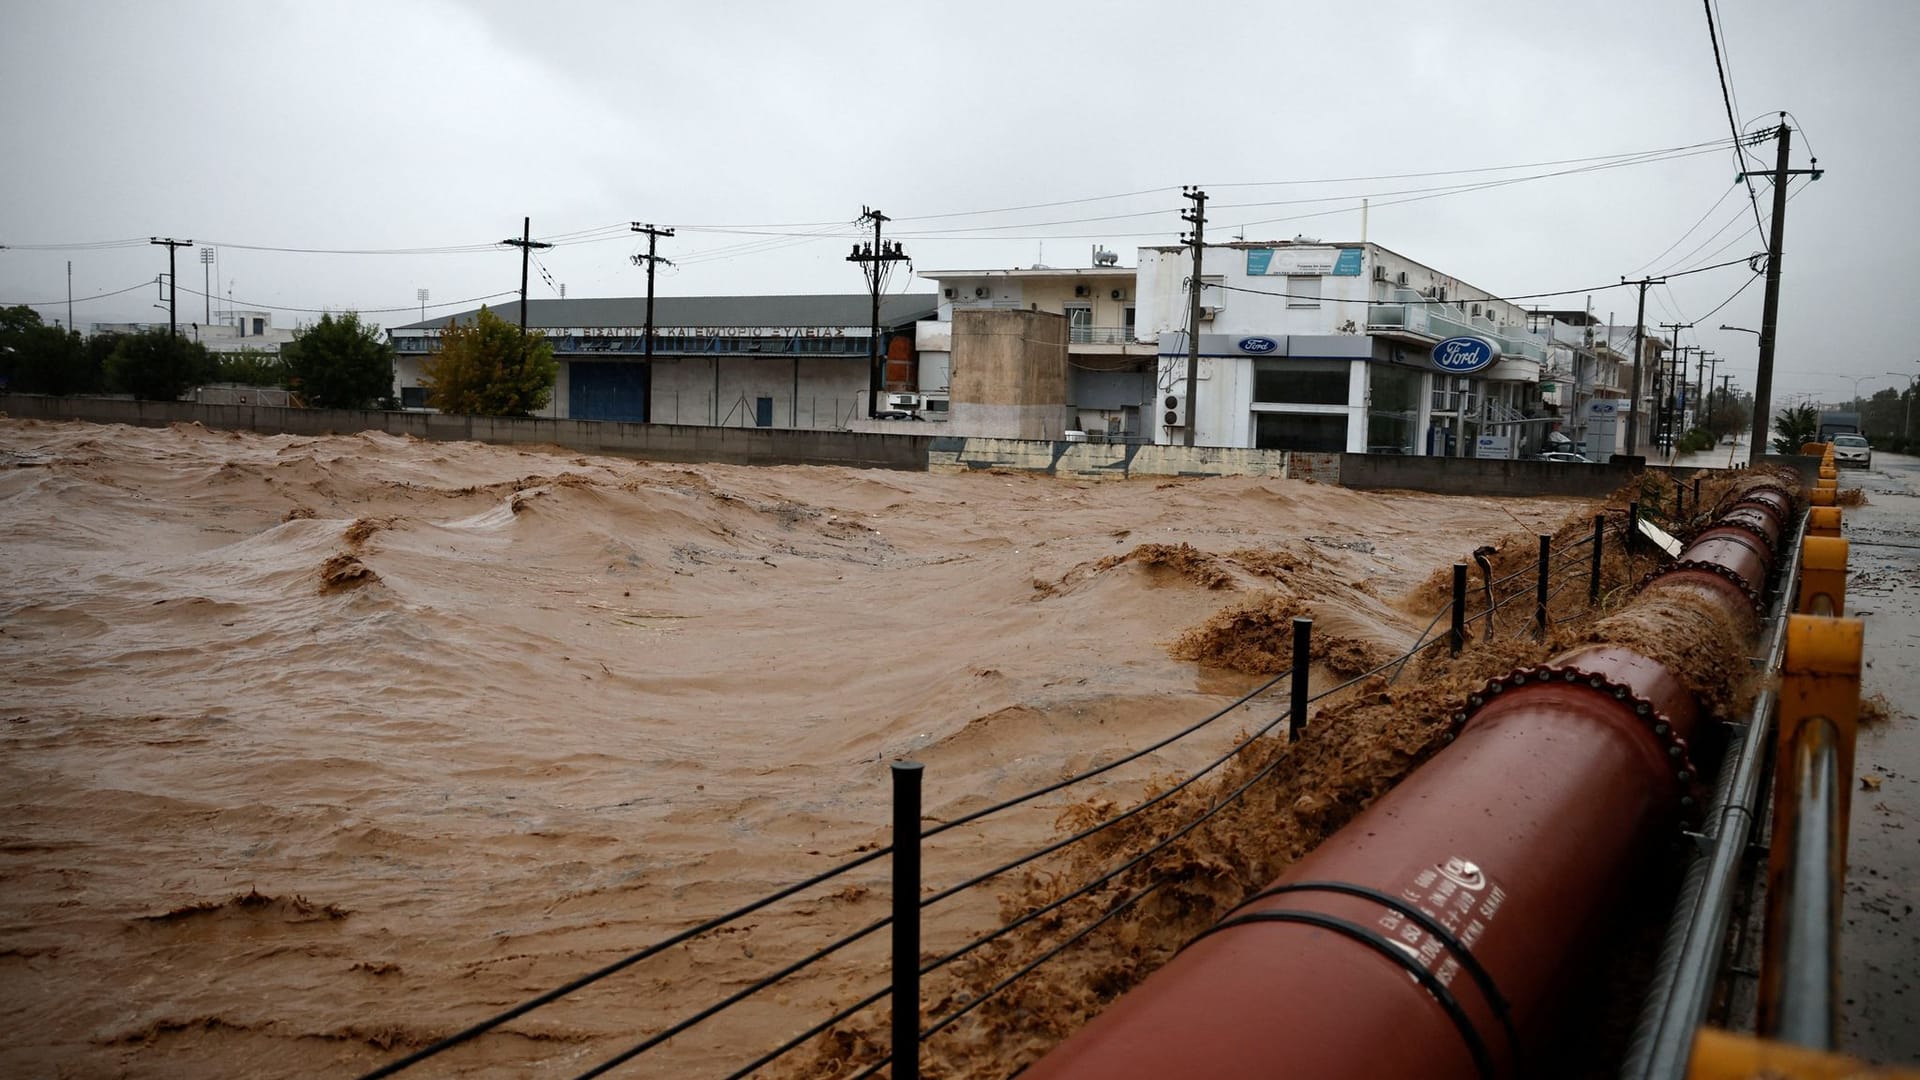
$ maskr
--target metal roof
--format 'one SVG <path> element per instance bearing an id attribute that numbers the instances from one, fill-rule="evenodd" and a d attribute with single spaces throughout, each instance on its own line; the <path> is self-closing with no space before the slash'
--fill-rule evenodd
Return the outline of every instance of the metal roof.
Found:
<path id="1" fill-rule="evenodd" d="M 657 328 L 702 327 L 849 327 L 870 325 L 871 296 L 864 294 L 680 297 L 656 297 L 654 324 Z M 645 324 L 645 297 L 534 299 L 527 301 L 527 325 L 531 328 L 596 327 L 636 327 Z M 882 296 L 880 310 L 882 326 L 898 327 L 935 316 L 939 298 L 929 293 Z M 423 330 L 445 328 L 450 318 L 464 325 L 476 320 L 479 308 L 391 328 L 395 330 Z M 511 324 L 520 321 L 518 300 L 489 307 L 498 316 Z"/>

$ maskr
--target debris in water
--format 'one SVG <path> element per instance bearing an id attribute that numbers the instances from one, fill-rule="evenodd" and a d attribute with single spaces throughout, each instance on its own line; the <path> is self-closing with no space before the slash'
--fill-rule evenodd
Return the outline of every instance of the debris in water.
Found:
<path id="1" fill-rule="evenodd" d="M 330 556 L 321 568 L 321 592 L 340 591 L 379 581 L 379 575 L 352 554 L 341 552 Z"/>

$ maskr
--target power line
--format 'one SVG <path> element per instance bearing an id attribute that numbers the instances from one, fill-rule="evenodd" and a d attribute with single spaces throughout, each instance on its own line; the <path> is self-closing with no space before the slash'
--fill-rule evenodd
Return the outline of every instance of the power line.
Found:
<path id="1" fill-rule="evenodd" d="M 1722 302 L 1700 317 L 1695 321 L 1704 323 L 1742 294 L 1756 281 L 1762 278 L 1764 274 L 1756 272 L 1744 283 Z"/>
<path id="2" fill-rule="evenodd" d="M 1766 239 L 1765 227 L 1757 203 L 1757 193 L 1748 172 L 1742 141 L 1742 133 L 1736 118 L 1725 64 L 1723 60 L 1715 17 L 1714 0 L 1703 0 L 1703 6 L 1707 20 L 1716 69 L 1730 130 L 1734 140 L 1736 159 L 1742 179 L 1748 191 L 1756 228 L 1765 243 Z"/>
<path id="3" fill-rule="evenodd" d="M 1695 223 L 1675 241 L 1660 253 L 1640 266 L 1635 268 L 1634 272 L 1638 273 L 1657 262 L 1675 249 L 1697 230 L 1708 218 L 1712 216 L 1736 189 L 1731 185 L 1722 190 L 1721 195 Z"/>
<path id="4" fill-rule="evenodd" d="M 1475 303 L 1510 302 L 1596 292 L 1638 285 L 1636 281 L 1622 281 L 1589 287 L 1503 296 L 1491 296 L 1465 301 Z M 1213 282 L 1206 282 L 1204 287 L 1221 289 L 1227 291 L 1293 299 L 1326 300 L 1322 295 L 1296 294 L 1234 286 Z M 1421 306 L 1455 305 L 1462 302 L 1461 298 L 1442 300 L 1435 298 L 1420 297 L 1415 299 L 1389 301 L 1394 305 Z M 1747 259 L 1738 259 L 1678 272 L 1667 276 L 1678 277 L 1748 263 Z"/>
<path id="5" fill-rule="evenodd" d="M 243 300 L 232 300 L 233 306 L 246 309 L 318 314 L 351 311 L 361 314 L 383 314 L 399 312 L 412 312 L 420 309 L 421 304 L 415 304 L 386 308 L 365 308 L 348 305 L 338 305 L 322 308 L 298 307 L 268 304 Z M 518 290 L 507 290 L 486 295 L 463 299 L 425 304 L 428 309 L 448 308 L 483 302 L 506 296 L 517 295 Z M 181 287 L 191 295 L 208 295 L 188 287 Z"/>
<path id="6" fill-rule="evenodd" d="M 1356 183 L 1453 175 L 1471 175 L 1567 165 L 1584 167 L 1477 183 L 1300 199 L 1221 204 L 1221 209 L 1300 204 L 1410 194 L 1466 192 L 1534 180 L 1675 159 L 1726 147 L 1726 140 L 1710 141 L 1634 152 L 1505 165 L 1364 176 L 1241 182 L 1219 185 L 1229 187 L 1269 187 Z M 404 247 L 322 247 L 247 243 L 212 240 L 205 243 L 239 250 L 293 254 L 380 256 L 458 255 L 494 252 L 504 245 L 499 241 Z M 1014 206 L 903 216 L 897 221 L 926 221 L 1001 214 L 1138 197 L 1177 190 L 1170 186 Z M 788 230 L 846 228 L 846 221 L 765 224 L 680 226 L 684 231 L 776 236 L 820 235 L 796 233 Z M 1174 211 L 1155 210 L 1009 225 L 903 232 L 899 235 L 930 238 L 946 233 L 974 233 L 1145 217 Z M 627 236 L 625 221 L 549 235 L 541 240 L 558 247 L 611 241 Z M 73 251 L 127 248 L 147 244 L 145 237 L 114 240 L 8 244 L 1 247 L 25 251 Z M 1151 232 L 1124 235 L 1159 235 Z"/>
<path id="7" fill-rule="evenodd" d="M 1465 184 L 1454 184 L 1402 189 L 1217 205 L 1217 209 L 1286 206 L 1333 202 L 1351 202 L 1358 199 L 1383 199 L 1398 195 L 1414 195 L 1431 198 L 1490 189 L 1520 183 L 1670 160 L 1719 152 L 1725 144 L 1723 139 L 1673 150 L 1652 151 L 1622 159 L 1607 159 L 1601 164 Z M 1047 221 L 940 229 L 903 231 L 900 235 L 924 239 L 942 238 L 954 233 L 982 233 L 1131 219 L 1164 215 L 1173 211 L 1159 208 L 1151 210 Z M 1302 218 L 1290 217 L 1241 222 L 1241 225 L 1269 224 Z M 1409 198 L 1378 203 L 1384 206 L 1422 200 Z M 1351 213 L 1350 206 L 1324 213 Z"/>
<path id="8" fill-rule="evenodd" d="M 125 288 L 85 297 L 72 298 L 71 303 L 78 304 L 120 295 L 148 287 L 155 284 L 155 280 L 148 280 Z M 68 297 L 55 300 L 43 301 L 0 301 L 0 306 L 22 306 L 31 307 L 64 305 L 69 302 Z"/>

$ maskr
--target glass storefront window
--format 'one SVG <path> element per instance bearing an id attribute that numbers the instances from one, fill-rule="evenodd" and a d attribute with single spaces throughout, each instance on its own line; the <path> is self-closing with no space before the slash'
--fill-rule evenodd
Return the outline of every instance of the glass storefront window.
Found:
<path id="1" fill-rule="evenodd" d="M 1423 374 L 1415 369 L 1387 364 L 1370 364 L 1369 369 L 1370 391 L 1366 452 L 1386 454 L 1415 454 L 1419 401 Z"/>
<path id="2" fill-rule="evenodd" d="M 1253 401 L 1262 403 L 1348 405 L 1349 383 L 1349 360 L 1311 360 L 1271 359 L 1255 361 Z"/>
<path id="3" fill-rule="evenodd" d="M 1255 447 L 1263 449 L 1277 449 L 1337 453 L 1347 449 L 1348 418 L 1344 415 L 1323 415 L 1261 412 L 1256 414 Z"/>

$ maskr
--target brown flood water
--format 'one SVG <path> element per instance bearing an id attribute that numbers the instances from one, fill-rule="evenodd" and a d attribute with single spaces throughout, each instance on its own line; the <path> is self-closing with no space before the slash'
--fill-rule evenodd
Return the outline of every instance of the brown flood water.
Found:
<path id="1" fill-rule="evenodd" d="M 1552 526 L 1585 502 L 1356 493 L 1328 485 L 1248 478 L 1093 482 L 993 473 L 944 476 L 826 468 L 678 465 L 372 435 L 316 439 L 0 420 L 0 779 L 0 1009 L 0 1072 L 13 1076 L 350 1076 L 700 920 L 885 842 L 889 759 L 925 761 L 928 819 L 940 821 L 1140 746 L 1220 707 L 1257 680 L 1191 660 L 1272 656 L 1222 640 L 1311 606 L 1328 677 L 1409 645 L 1435 606 L 1403 595 L 1483 541 Z M 416 1070 L 417 1075 L 571 1075 L 884 911 L 884 861 L 648 961 Z M 619 1070 L 630 1076 L 720 1076 L 885 981 L 883 934 Z M 1157 777 L 1204 762 L 1274 706 L 1258 703 L 1139 764 L 928 845 L 927 884 L 937 887 L 1050 839 L 1063 809 L 1100 794 L 1125 803 Z M 998 921 L 992 885 L 930 914 L 928 948 L 949 948 Z"/>

